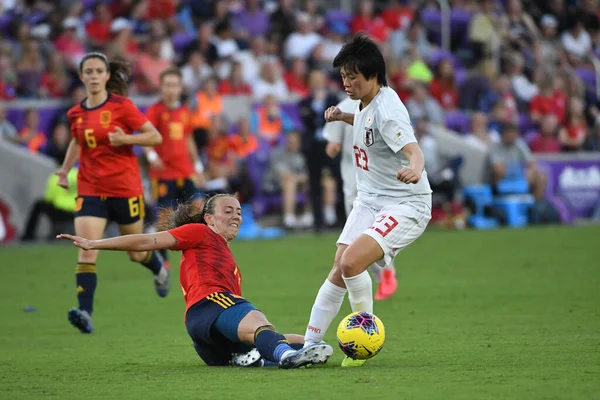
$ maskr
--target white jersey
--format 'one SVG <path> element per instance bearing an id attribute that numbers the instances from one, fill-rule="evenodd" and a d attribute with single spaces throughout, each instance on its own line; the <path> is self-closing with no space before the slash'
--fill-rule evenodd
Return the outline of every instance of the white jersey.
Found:
<path id="1" fill-rule="evenodd" d="M 335 143 L 341 143 L 341 174 L 343 182 L 343 190 L 345 197 L 349 198 L 351 202 L 357 197 L 357 188 L 354 156 L 353 153 L 353 127 L 342 121 L 335 121 L 324 124 L 323 135 L 327 141 Z M 336 106 L 343 112 L 348 113 L 354 113 L 360 101 L 347 98 Z"/>
<path id="2" fill-rule="evenodd" d="M 400 150 L 409 143 L 417 143 L 407 110 L 395 91 L 388 87 L 382 87 L 379 92 L 370 103 L 361 111 L 359 102 L 356 107 L 354 116 L 353 133 L 353 151 L 359 199 L 366 203 L 375 204 L 382 206 L 386 204 L 397 204 L 405 201 L 419 200 L 430 203 L 432 193 L 425 170 L 417 184 L 406 184 L 396 179 L 397 170 L 410 166 L 409 160 Z"/>

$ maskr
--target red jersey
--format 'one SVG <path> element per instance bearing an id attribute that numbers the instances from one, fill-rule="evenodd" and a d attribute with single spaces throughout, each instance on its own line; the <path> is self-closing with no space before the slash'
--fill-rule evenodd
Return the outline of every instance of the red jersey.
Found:
<path id="1" fill-rule="evenodd" d="M 168 231 L 178 240 L 175 249 L 183 251 L 180 266 L 180 282 L 186 305 L 186 312 L 192 306 L 202 300 L 211 293 L 218 292 L 230 292 L 235 295 L 241 296 L 241 274 L 236 264 L 232 253 L 225 239 L 213 231 L 206 224 L 187 224 Z"/>
<path id="2" fill-rule="evenodd" d="M 70 109 L 67 114 L 72 134 L 81 147 L 78 176 L 78 195 L 83 196 L 99 196 L 128 198 L 141 196 L 143 192 L 141 177 L 138 162 L 131 145 L 114 147 L 109 143 L 108 132 L 115 132 L 115 126 L 119 126 L 126 134 L 130 134 L 139 129 L 148 121 L 129 98 L 109 93 L 107 100 L 102 104 L 94 108 L 86 108 L 83 102 Z"/>
<path id="3" fill-rule="evenodd" d="M 147 118 L 156 128 L 163 137 L 162 143 L 154 148 L 162 161 L 164 167 L 161 171 L 151 168 L 150 172 L 151 178 L 169 180 L 186 179 L 193 175 L 194 169 L 189 152 L 187 141 L 187 136 L 192 134 L 191 119 L 191 114 L 187 107 L 183 106 L 173 109 L 168 108 L 164 103 L 158 102 L 149 107 L 146 112 Z"/>

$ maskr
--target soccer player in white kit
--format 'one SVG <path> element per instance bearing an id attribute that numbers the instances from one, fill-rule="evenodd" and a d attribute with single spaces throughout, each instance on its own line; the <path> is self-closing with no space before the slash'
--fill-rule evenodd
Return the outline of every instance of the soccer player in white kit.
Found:
<path id="1" fill-rule="evenodd" d="M 333 67 L 340 68 L 345 90 L 351 99 L 360 100 L 354 114 L 342 112 L 338 107 L 330 107 L 325 112 L 326 122 L 343 121 L 353 126 L 353 152 L 358 192 L 358 196 L 338 241 L 333 267 L 318 293 L 313 306 L 305 336 L 305 346 L 321 342 L 333 319 L 337 316 L 347 290 L 353 311 L 373 312 L 372 282 L 367 270 L 370 265 L 382 259 L 389 266 L 397 253 L 405 248 L 423 233 L 431 217 L 431 190 L 424 167 L 424 157 L 415 138 L 407 110 L 395 92 L 387 86 L 385 64 L 383 57 L 376 44 L 363 34 L 358 34 L 340 50 L 333 63 Z M 353 360 L 346 357 L 341 366 L 356 366 L 364 364 L 364 360 Z"/>
<path id="2" fill-rule="evenodd" d="M 341 121 L 334 121 L 326 123 L 323 129 L 323 136 L 328 142 L 326 149 L 328 156 L 333 158 L 341 152 L 341 174 L 343 183 L 344 203 L 347 217 L 353 208 L 353 204 L 358 195 L 355 168 L 355 162 L 353 152 L 353 127 Z M 382 259 L 372 264 L 368 268 L 377 284 L 377 288 L 374 300 L 385 300 L 394 294 L 397 288 L 396 273 L 394 264 L 390 265 L 385 265 L 385 261 Z M 343 112 L 354 113 L 359 102 L 348 97 L 336 106 Z"/>

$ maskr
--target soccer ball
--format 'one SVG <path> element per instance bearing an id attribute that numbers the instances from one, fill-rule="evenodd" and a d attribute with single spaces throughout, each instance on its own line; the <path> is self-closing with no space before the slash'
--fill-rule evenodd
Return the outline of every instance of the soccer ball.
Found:
<path id="1" fill-rule="evenodd" d="M 343 319 L 340 323 L 337 330 L 337 337 L 339 346 L 343 353 L 349 357 L 355 359 L 368 359 L 376 355 L 383 347 L 385 340 L 385 329 L 381 320 L 374 315 L 366 312 L 354 312 Z"/>

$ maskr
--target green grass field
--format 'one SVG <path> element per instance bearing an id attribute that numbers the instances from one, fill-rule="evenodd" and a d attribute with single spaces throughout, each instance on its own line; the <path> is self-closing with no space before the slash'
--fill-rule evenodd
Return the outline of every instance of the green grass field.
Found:
<path id="1" fill-rule="evenodd" d="M 94 318 L 96 331 L 91 335 L 80 335 L 66 320 L 67 309 L 76 304 L 74 281 L 75 249 L 68 245 L 0 248 L 0 399 L 54 398 L 59 399 L 127 398 L 176 399 L 347 399 L 358 398 L 395 399 L 600 399 L 600 227 L 582 227 L 473 232 L 429 232 L 397 258 L 400 287 L 393 299 L 375 304 L 375 312 L 386 325 L 387 341 L 381 353 L 362 368 L 348 370 L 339 367 L 342 356 L 338 349 L 325 367 L 301 370 L 213 368 L 204 366 L 196 356 L 183 324 L 184 305 L 175 274 L 174 290 L 166 300 L 155 296 L 150 273 L 129 261 L 125 254 L 105 252 L 99 257 L 99 279 Z M 235 243 L 233 250 L 244 277 L 244 293 L 283 332 L 304 333 L 312 302 L 333 260 L 335 236 L 291 237 L 277 241 Z M 335 328 L 325 338 L 335 346 Z M 27 304 L 37 308 L 37 312 L 24 312 Z M 350 311 L 346 303 L 337 321 Z"/>

